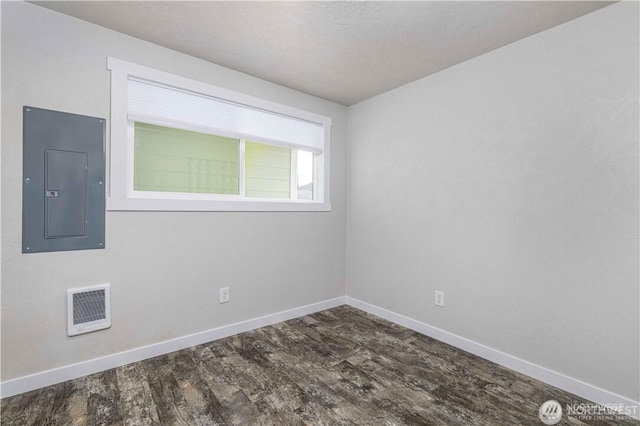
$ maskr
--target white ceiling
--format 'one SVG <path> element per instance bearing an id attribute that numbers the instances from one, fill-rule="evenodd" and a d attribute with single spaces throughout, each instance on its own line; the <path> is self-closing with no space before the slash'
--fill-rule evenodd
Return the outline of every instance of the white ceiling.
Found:
<path id="1" fill-rule="evenodd" d="M 231 2 L 206 1 L 170 2 L 150 1 L 43 1 L 36 4 L 148 41 L 285 86 L 346 105 L 350 105 L 593 11 L 612 3 L 588 1 L 549 1 L 461 2 L 454 1 L 392 2 Z"/>

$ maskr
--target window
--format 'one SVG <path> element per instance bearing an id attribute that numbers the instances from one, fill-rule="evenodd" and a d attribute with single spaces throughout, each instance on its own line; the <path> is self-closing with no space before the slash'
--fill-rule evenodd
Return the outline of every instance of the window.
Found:
<path id="1" fill-rule="evenodd" d="M 239 162 L 239 141 L 235 139 L 136 122 L 134 122 L 134 191 L 154 191 L 165 193 L 239 194 L 238 186 Z"/>
<path id="2" fill-rule="evenodd" d="M 111 167 L 108 206 L 109 210 L 142 210 L 329 211 L 329 148 L 330 118 L 223 89 L 210 85 L 109 57 L 108 64 L 112 77 L 111 145 Z"/>

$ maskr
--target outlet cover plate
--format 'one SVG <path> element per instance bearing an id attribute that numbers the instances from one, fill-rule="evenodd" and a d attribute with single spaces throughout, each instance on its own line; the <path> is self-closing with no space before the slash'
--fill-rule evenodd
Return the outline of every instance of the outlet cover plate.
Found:
<path id="1" fill-rule="evenodd" d="M 230 301 L 229 288 L 230 287 L 223 287 L 225 288 L 220 288 L 219 293 L 219 303 L 226 303 Z"/>

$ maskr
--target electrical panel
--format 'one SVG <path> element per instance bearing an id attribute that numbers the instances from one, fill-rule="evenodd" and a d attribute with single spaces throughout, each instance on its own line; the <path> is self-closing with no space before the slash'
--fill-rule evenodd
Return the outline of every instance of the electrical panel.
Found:
<path id="1" fill-rule="evenodd" d="M 23 110 L 23 251 L 27 253 L 104 248 L 105 222 L 105 139 L 106 119 L 91 117 L 25 106 Z"/>

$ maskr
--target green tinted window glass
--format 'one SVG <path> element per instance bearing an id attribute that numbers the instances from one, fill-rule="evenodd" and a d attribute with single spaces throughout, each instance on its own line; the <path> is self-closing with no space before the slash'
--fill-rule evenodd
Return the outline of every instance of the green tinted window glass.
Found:
<path id="1" fill-rule="evenodd" d="M 247 141 L 245 145 L 245 193 L 246 197 L 262 198 L 290 198 L 291 183 L 291 151 L 290 149 L 255 143 Z"/>
<path id="2" fill-rule="evenodd" d="M 238 156 L 239 140 L 195 132 L 135 122 L 134 189 L 138 191 L 149 191 L 224 194 L 238 194 Z"/>

